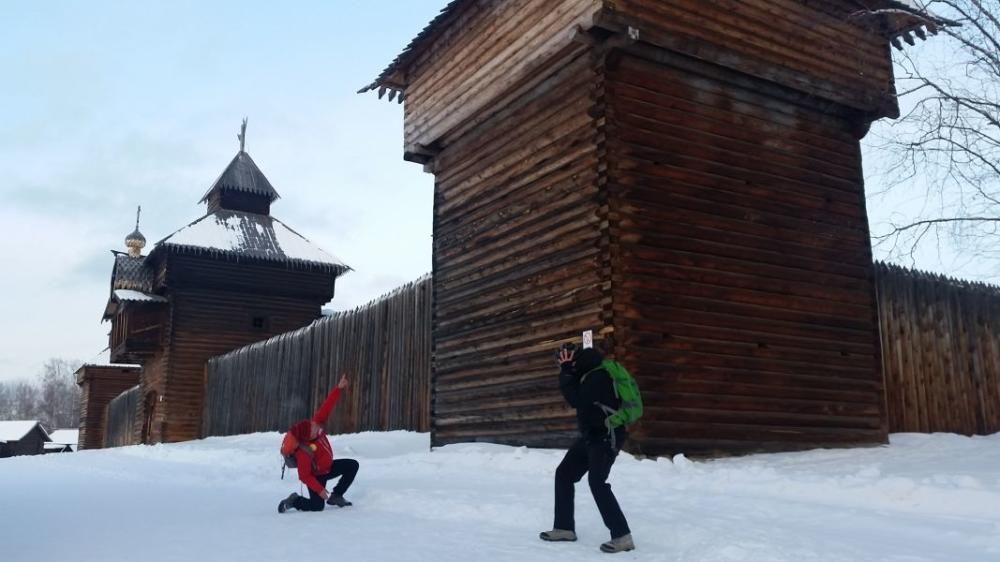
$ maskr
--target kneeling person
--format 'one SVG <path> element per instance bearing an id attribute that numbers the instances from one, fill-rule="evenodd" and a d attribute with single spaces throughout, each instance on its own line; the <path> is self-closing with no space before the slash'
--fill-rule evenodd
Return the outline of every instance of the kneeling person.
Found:
<path id="1" fill-rule="evenodd" d="M 300 481 L 309 488 L 309 498 L 293 493 L 279 503 L 278 508 L 280 514 L 291 508 L 303 511 L 323 511 L 326 505 L 345 507 L 353 504 L 343 497 L 359 470 L 359 463 L 353 459 L 334 459 L 332 446 L 323 428 L 343 390 L 348 384 L 347 376 L 342 376 L 338 383 L 312 418 L 298 422 L 291 427 L 286 438 L 287 443 L 292 437 L 295 442 L 294 456 Z M 339 481 L 329 494 L 326 489 L 326 483 L 340 476 Z"/>

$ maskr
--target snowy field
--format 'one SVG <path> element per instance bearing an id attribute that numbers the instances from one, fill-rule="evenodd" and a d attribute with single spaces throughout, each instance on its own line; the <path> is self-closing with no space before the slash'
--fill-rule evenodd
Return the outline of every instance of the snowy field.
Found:
<path id="1" fill-rule="evenodd" d="M 584 481 L 577 492 L 577 543 L 548 544 L 537 540 L 537 533 L 551 526 L 552 478 L 562 452 L 476 444 L 451 446 L 428 452 L 428 435 L 397 432 L 334 437 L 337 456 L 358 458 L 362 469 L 348 496 L 356 506 L 317 513 L 276 513 L 278 499 L 299 488 L 292 474 L 280 481 L 279 434 L 259 434 L 186 443 L 0 460 L 0 561 L 264 561 L 548 561 L 552 560 L 791 561 L 1000 561 L 1000 435 L 973 439 L 951 435 L 895 435 L 889 447 L 756 456 L 696 463 L 683 458 L 647 460 L 621 457 L 610 479 L 633 529 L 637 551 L 611 555 L 596 550 L 607 537 Z"/>

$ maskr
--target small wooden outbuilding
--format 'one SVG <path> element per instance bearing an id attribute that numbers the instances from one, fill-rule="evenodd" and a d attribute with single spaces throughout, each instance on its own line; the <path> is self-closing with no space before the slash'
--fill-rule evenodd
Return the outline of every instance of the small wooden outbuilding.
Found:
<path id="1" fill-rule="evenodd" d="M 37 420 L 19 420 L 17 421 L 0 421 L 0 458 L 27 455 L 35 455 L 44 454 L 46 445 L 51 441 L 48 434 L 42 425 Z"/>
<path id="2" fill-rule="evenodd" d="M 115 397 L 138 383 L 142 367 L 135 365 L 112 365 L 84 364 L 76 373 L 76 381 L 81 390 L 80 426 L 77 445 L 79 449 L 98 449 L 104 447 L 106 428 L 106 407 Z"/>
<path id="3" fill-rule="evenodd" d="M 67 448 L 66 452 L 73 452 L 79 449 L 79 429 L 57 429 L 49 432 L 49 436 L 53 445 L 56 446 L 63 446 Z"/>

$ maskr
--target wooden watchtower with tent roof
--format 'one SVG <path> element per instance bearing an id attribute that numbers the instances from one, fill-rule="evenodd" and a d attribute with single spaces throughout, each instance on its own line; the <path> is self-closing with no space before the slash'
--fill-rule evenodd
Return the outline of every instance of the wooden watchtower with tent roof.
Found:
<path id="1" fill-rule="evenodd" d="M 336 278 L 350 269 L 343 262 L 321 249 L 269 213 L 279 194 L 245 150 L 246 120 L 239 135 L 240 150 L 200 200 L 207 205 L 207 214 L 157 242 L 148 255 L 142 255 L 146 240 L 137 228 L 126 240 L 128 253 L 115 252 L 110 294 L 103 317 L 112 324 L 109 339 L 110 363 L 141 364 L 140 392 L 135 422 L 135 442 L 176 442 L 200 437 L 205 365 L 209 358 L 305 325 L 321 316 L 321 307 L 333 298 Z"/>
<path id="2" fill-rule="evenodd" d="M 935 32 L 940 22 L 907 2 L 879 0 L 455 0 L 364 90 L 404 102 L 404 156 L 435 175 L 433 257 L 434 293 L 433 444 L 478 440 L 545 446 L 566 444 L 575 428 L 555 385 L 553 349 L 591 329 L 599 345 L 633 370 L 643 390 L 648 412 L 633 433 L 632 450 L 645 453 L 778 450 L 885 442 L 887 436 L 872 264 L 859 142 L 875 119 L 898 116 L 889 44 Z"/>

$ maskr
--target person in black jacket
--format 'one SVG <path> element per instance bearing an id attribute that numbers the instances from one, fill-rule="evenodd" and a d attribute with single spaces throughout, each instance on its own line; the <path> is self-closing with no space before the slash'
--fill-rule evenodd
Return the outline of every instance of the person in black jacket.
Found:
<path id="1" fill-rule="evenodd" d="M 626 519 L 607 481 L 611 468 L 627 436 L 624 426 L 610 430 L 605 422 L 607 415 L 604 408 L 616 409 L 620 406 L 611 377 L 601 366 L 603 358 L 596 349 L 585 349 L 575 352 L 564 347 L 560 352 L 560 388 L 566 401 L 575 409 L 580 435 L 567 452 L 555 473 L 555 509 L 553 530 L 540 533 L 540 539 L 547 541 L 575 541 L 574 501 L 575 485 L 586 472 L 591 491 L 604 523 L 610 531 L 612 540 L 600 545 L 603 552 L 619 552 L 635 549 Z"/>

